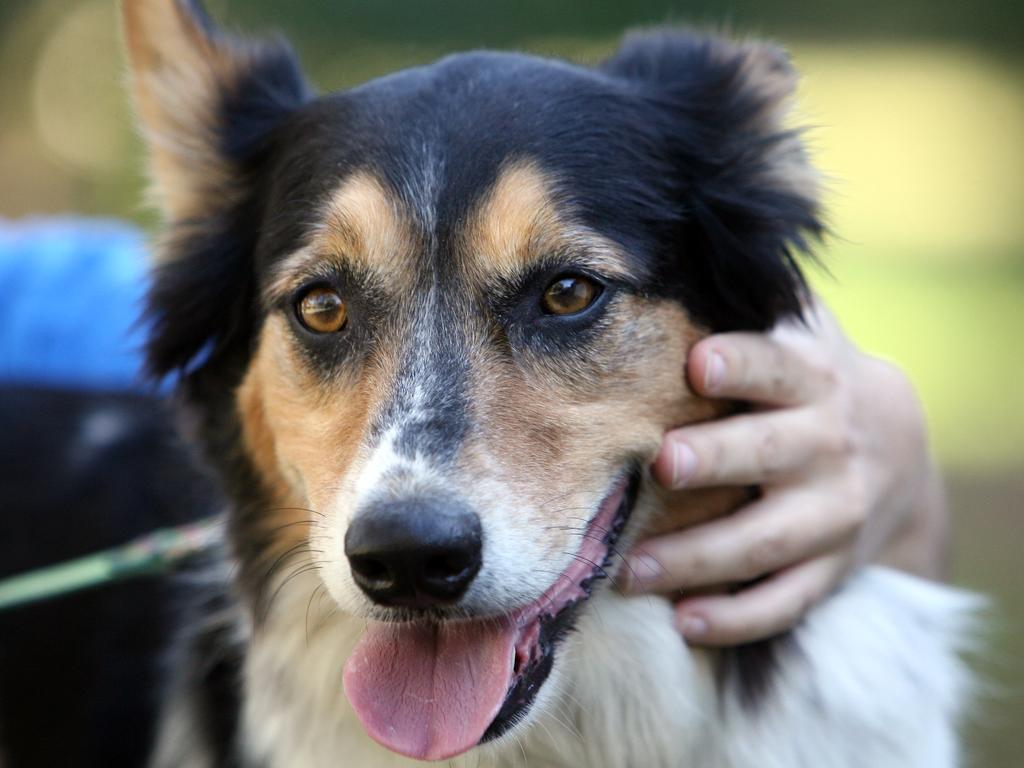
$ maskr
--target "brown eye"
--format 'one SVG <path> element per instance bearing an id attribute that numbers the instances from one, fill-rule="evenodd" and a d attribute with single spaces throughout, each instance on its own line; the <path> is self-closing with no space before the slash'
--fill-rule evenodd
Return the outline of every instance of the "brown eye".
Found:
<path id="1" fill-rule="evenodd" d="M 595 282 L 583 276 L 564 276 L 558 278 L 548 286 L 544 293 L 541 301 L 543 310 L 548 314 L 559 315 L 567 315 L 579 313 L 591 305 L 600 293 L 601 289 Z"/>
<path id="2" fill-rule="evenodd" d="M 333 333 L 342 329 L 346 323 L 347 315 L 347 308 L 340 296 L 334 291 L 328 288 L 312 288 L 299 301 L 296 308 L 297 315 L 304 326 L 315 333 Z"/>

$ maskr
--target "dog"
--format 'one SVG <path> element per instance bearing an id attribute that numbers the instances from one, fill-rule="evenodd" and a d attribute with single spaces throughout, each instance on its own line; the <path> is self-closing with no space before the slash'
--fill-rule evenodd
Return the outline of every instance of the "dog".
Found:
<path id="1" fill-rule="evenodd" d="M 682 369 L 688 347 L 710 332 L 765 329 L 800 312 L 806 289 L 797 260 L 823 233 L 819 185 L 798 133 L 784 122 L 797 79 L 786 55 L 774 46 L 670 28 L 631 34 L 610 58 L 592 68 L 519 54 L 473 52 L 389 75 L 345 92 L 315 95 L 286 42 L 228 35 L 188 0 L 122 0 L 123 20 L 137 115 L 150 152 L 153 198 L 165 217 L 148 304 L 148 366 L 155 378 L 175 373 L 187 428 L 220 478 L 228 504 L 226 540 L 174 651 L 153 766 L 397 766 L 438 759 L 461 765 L 936 768 L 957 765 L 956 725 L 971 683 L 957 652 L 967 643 L 974 604 L 965 594 L 879 568 L 864 569 L 783 638 L 716 653 L 687 646 L 674 629 L 670 600 L 659 596 L 624 597 L 612 587 L 624 551 L 641 536 L 674 525 L 646 470 L 667 428 L 721 415 L 723 409 L 687 390 Z M 725 513 L 747 497 L 743 491 L 692 492 L 687 520 Z"/>

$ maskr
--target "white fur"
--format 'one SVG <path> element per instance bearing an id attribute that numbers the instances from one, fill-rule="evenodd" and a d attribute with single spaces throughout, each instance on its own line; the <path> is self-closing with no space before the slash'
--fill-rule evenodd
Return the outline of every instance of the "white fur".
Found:
<path id="1" fill-rule="evenodd" d="M 556 660 L 555 671 L 544 687 L 528 722 L 497 744 L 484 747 L 450 763 L 456 766 L 587 766 L 591 768 L 653 768 L 675 766 L 698 768 L 952 768 L 957 765 L 956 725 L 969 693 L 969 677 L 957 656 L 971 637 L 978 601 L 971 596 L 882 568 L 869 568 L 813 611 L 796 632 L 797 652 L 785 656 L 766 699 L 754 708 L 744 708 L 729 690 L 716 687 L 710 653 L 686 647 L 673 627 L 670 605 L 661 598 L 623 597 L 607 590 L 595 596 Z M 269 766 L 353 766 L 379 768 L 417 765 L 378 746 L 366 736 L 345 699 L 341 682 L 343 664 L 362 631 L 362 620 L 336 613 L 308 634 L 300 618 L 316 581 L 310 574 L 306 583 L 292 582 L 266 628 L 253 638 L 247 668 L 243 739 L 252 758 Z"/>
<path id="2" fill-rule="evenodd" d="M 430 457 L 418 453 L 407 457 L 394 449 L 406 420 L 400 420 L 386 431 L 375 446 L 364 450 L 366 458 L 358 457 L 351 472 L 356 480 L 340 484 L 323 517 L 314 522 L 311 538 L 324 554 L 321 575 L 329 592 L 342 609 L 358 616 L 374 615 L 375 606 L 356 585 L 344 555 L 345 534 L 355 511 L 375 499 L 415 497 L 420 490 L 432 495 L 459 497 L 469 502 L 484 526 L 483 566 L 460 601 L 460 608 L 487 616 L 537 599 L 570 563 L 584 536 L 579 523 L 571 518 L 547 530 L 522 524 L 525 518 L 543 519 L 545 512 L 534 503 L 520 497 L 516 506 L 507 501 L 519 495 L 502 479 L 501 460 L 489 452 L 482 452 L 472 481 L 463 476 L 460 469 L 440 466 Z M 595 493 L 558 496 L 561 504 L 580 509 L 596 509 L 604 489 Z M 407 419 L 421 418 L 416 394 Z"/>

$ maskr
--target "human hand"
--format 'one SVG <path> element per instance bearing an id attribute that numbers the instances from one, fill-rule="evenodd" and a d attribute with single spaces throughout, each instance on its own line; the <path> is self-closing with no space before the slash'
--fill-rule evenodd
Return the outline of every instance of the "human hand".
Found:
<path id="1" fill-rule="evenodd" d="M 945 550 L 945 503 L 927 446 L 923 412 L 909 380 L 898 368 L 858 352 L 829 312 L 818 303 L 807 309 L 807 324 L 785 323 L 768 334 L 730 333 L 705 338 L 690 351 L 687 368 L 691 387 L 701 396 L 749 401 L 754 410 L 715 421 L 669 431 L 653 467 L 654 478 L 670 489 L 688 489 L 719 486 L 761 486 L 761 496 L 731 515 L 642 542 L 630 556 L 625 590 L 683 593 L 676 607 L 678 625 L 685 638 L 699 644 L 728 645 L 754 641 L 789 629 L 855 567 L 875 559 L 926 575 L 938 575 Z M 707 587 L 739 584 L 742 588 L 728 594 L 686 596 Z M 685 490 L 680 490 L 670 503 L 685 504 Z"/>

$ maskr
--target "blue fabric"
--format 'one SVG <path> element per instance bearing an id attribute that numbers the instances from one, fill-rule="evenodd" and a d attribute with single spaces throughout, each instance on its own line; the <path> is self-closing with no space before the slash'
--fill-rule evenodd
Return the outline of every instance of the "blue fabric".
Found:
<path id="1" fill-rule="evenodd" d="M 134 227 L 117 221 L 68 218 L 40 219 L 13 221 L 0 220 L 0 381 L 100 389 L 138 389 L 143 387 L 141 350 L 145 335 L 139 319 L 146 283 L 147 261 L 142 233 Z"/>

